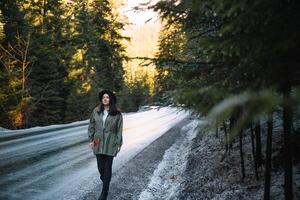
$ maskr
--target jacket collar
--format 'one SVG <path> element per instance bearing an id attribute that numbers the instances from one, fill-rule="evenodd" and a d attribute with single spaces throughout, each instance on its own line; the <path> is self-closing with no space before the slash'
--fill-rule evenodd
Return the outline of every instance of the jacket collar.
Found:
<path id="1" fill-rule="evenodd" d="M 97 105 L 96 110 L 99 114 L 101 114 L 100 111 L 100 106 L 98 106 Z"/>
<path id="2" fill-rule="evenodd" d="M 100 106 L 97 106 L 96 109 L 97 112 L 100 113 Z"/>

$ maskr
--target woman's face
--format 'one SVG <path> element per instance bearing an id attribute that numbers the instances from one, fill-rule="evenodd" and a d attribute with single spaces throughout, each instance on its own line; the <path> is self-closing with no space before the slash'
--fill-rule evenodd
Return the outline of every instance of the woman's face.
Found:
<path id="1" fill-rule="evenodd" d="M 108 94 L 104 94 L 102 97 L 102 103 L 104 106 L 108 106 L 110 102 L 109 99 L 110 101 L 109 96 Z"/>

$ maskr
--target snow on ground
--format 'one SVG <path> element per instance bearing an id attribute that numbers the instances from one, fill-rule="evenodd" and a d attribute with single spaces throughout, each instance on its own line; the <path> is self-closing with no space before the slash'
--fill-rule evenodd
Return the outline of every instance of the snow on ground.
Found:
<path id="1" fill-rule="evenodd" d="M 121 150 L 114 161 L 113 167 L 116 166 L 120 167 L 132 158 L 152 142 L 158 138 L 180 121 L 190 114 L 188 111 L 177 109 L 179 108 L 163 107 L 158 110 L 154 110 L 137 113 L 127 116 L 124 120 L 124 124 L 126 124 L 123 135 L 123 144 Z M 156 113 L 160 113 L 158 117 Z M 121 157 L 123 159 L 117 159 Z"/>
<path id="2" fill-rule="evenodd" d="M 67 128 L 71 126 L 73 127 L 74 126 L 86 125 L 88 122 L 88 120 L 84 120 L 82 121 L 78 121 L 66 124 L 58 124 L 54 125 L 44 126 L 43 127 L 39 126 L 34 127 L 25 129 L 11 130 L 2 128 L 1 130 L 0 128 L 0 137 L 1 135 L 14 134 L 20 134 L 33 132 L 38 131 L 45 131 L 49 130 L 49 131 L 54 129 L 61 128 Z"/>
<path id="3" fill-rule="evenodd" d="M 195 137 L 195 129 L 199 121 L 193 120 L 193 121 L 183 127 L 181 131 L 186 132 L 186 136 L 184 137 L 183 141 L 177 140 L 165 153 L 162 160 L 154 172 L 148 185 L 139 196 L 139 200 L 162 199 L 166 200 L 171 199 L 175 199 L 178 194 L 177 194 L 180 189 L 180 185 L 184 179 L 183 174 L 185 170 L 186 163 L 190 148 L 192 139 Z"/>
<path id="4" fill-rule="evenodd" d="M 78 125 L 78 126 L 82 125 L 86 125 L 88 123 L 88 119 L 86 120 L 73 122 L 65 124 L 58 124 L 46 126 L 38 126 L 30 128 L 24 129 L 22 129 L 12 130 L 1 127 L 0 128 L 0 136 L 3 135 L 14 134 L 19 133 L 28 133 L 36 131 L 44 131 L 51 130 L 59 128 L 67 128 L 71 126 L 73 127 L 74 126 Z M 142 112 L 151 110 L 160 108 L 157 106 L 142 106 L 137 112 Z M 133 113 L 121 113 L 124 115 L 133 114 L 137 113 L 135 112 L 131 112 Z"/>
<path id="5" fill-rule="evenodd" d="M 186 196 L 186 200 L 202 199 L 200 200 L 211 199 L 217 200 L 234 199 L 258 199 L 259 194 L 248 191 L 246 187 L 241 184 L 236 184 L 240 179 L 239 165 L 233 165 L 235 163 L 239 164 L 238 160 L 225 159 L 224 162 L 221 162 L 224 154 L 222 150 L 223 145 L 212 135 L 203 135 L 208 133 L 204 129 L 199 133 L 192 148 L 192 152 L 189 157 L 186 174 L 186 178 L 183 194 L 180 196 Z"/>
<path id="6" fill-rule="evenodd" d="M 245 163 L 245 168 L 246 176 L 244 180 L 241 179 L 240 160 L 239 146 L 237 141 L 233 144 L 233 148 L 229 153 L 225 154 L 225 149 L 223 141 L 223 132 L 220 132 L 219 138 L 215 138 L 215 134 L 203 127 L 194 138 L 187 164 L 185 175 L 186 179 L 183 185 L 184 188 L 180 194 L 179 199 L 192 200 L 204 200 L 208 199 L 219 200 L 244 200 L 263 199 L 264 181 L 264 167 L 259 168 L 259 174 L 260 180 L 256 182 L 254 173 L 253 160 L 251 149 L 250 134 L 246 134 L 243 140 L 243 147 Z M 277 126 L 277 130 L 273 136 L 273 168 L 271 182 L 271 199 L 284 199 L 283 192 L 283 171 L 281 167 L 276 166 L 276 170 L 274 170 L 278 157 L 278 152 L 281 146 L 280 131 Z M 262 140 L 265 145 L 265 135 L 263 135 Z M 281 124 L 278 121 L 274 124 Z M 265 148 L 263 148 L 263 155 L 265 151 Z"/>
<path id="7" fill-rule="evenodd" d="M 6 131 L 10 131 L 8 129 L 1 127 L 0 128 L 0 133 Z"/>

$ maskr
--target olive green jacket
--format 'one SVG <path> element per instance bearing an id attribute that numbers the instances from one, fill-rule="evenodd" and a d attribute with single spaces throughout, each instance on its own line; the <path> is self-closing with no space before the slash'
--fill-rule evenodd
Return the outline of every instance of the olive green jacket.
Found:
<path id="1" fill-rule="evenodd" d="M 108 115 L 105 121 L 105 128 L 103 128 L 103 115 L 102 111 L 101 114 L 98 105 L 93 111 L 90 117 L 88 129 L 88 134 L 89 142 L 96 141 L 99 139 L 99 143 L 94 146 L 93 149 L 93 153 L 96 154 L 104 154 L 114 156 L 116 156 L 119 151 L 118 152 L 118 147 L 122 148 L 121 147 L 123 143 L 122 135 L 123 123 L 123 118 L 121 113 L 118 114 L 114 116 L 109 114 Z"/>

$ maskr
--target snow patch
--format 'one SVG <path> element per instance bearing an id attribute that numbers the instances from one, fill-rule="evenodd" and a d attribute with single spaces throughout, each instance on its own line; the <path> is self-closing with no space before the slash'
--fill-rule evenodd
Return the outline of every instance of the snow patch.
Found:
<path id="1" fill-rule="evenodd" d="M 8 131 L 10 130 L 2 127 L 0 127 L 0 128 L 0 132 Z"/>
<path id="2" fill-rule="evenodd" d="M 185 170 L 187 161 L 187 157 L 189 154 L 192 140 L 196 135 L 195 129 L 200 121 L 193 120 L 193 121 L 183 127 L 180 131 L 187 135 L 185 135 L 174 143 L 165 153 L 162 160 L 153 174 L 147 188 L 143 190 L 139 197 L 139 200 L 158 199 L 175 199 L 180 191 L 181 184 L 184 180 L 183 174 Z"/>

